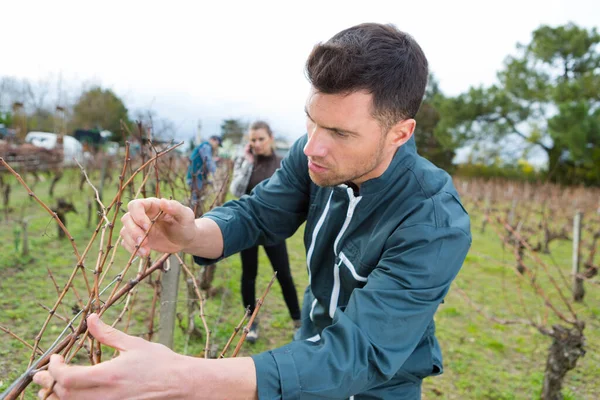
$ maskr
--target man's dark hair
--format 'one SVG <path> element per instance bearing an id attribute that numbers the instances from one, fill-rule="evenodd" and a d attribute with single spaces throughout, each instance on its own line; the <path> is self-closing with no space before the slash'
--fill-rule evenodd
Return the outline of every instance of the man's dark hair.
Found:
<path id="1" fill-rule="evenodd" d="M 373 98 L 372 114 L 380 123 L 386 132 L 401 119 L 414 118 L 417 113 L 423 98 L 428 78 L 428 62 L 421 48 L 413 38 L 390 24 L 364 23 L 341 31 L 326 42 L 317 44 L 313 49 L 306 63 L 306 73 L 309 81 L 317 91 L 327 94 L 348 94 L 363 90 L 372 94 Z"/>
<path id="2" fill-rule="evenodd" d="M 252 130 L 265 129 L 269 136 L 269 137 L 273 137 L 273 133 L 268 123 L 264 121 L 259 120 L 254 122 L 250 125 L 250 130 Z"/>

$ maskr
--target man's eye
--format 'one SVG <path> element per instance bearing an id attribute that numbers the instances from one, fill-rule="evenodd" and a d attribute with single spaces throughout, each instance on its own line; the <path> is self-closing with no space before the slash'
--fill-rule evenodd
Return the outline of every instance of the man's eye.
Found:
<path id="1" fill-rule="evenodd" d="M 341 138 L 344 138 L 348 137 L 348 134 L 344 132 L 336 130 L 333 130 L 333 133 L 337 136 Z"/>

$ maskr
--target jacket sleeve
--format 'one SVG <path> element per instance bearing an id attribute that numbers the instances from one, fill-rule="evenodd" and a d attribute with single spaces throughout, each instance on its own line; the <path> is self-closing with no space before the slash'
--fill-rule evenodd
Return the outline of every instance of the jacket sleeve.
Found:
<path id="1" fill-rule="evenodd" d="M 232 194 L 233 195 L 238 198 L 244 195 L 248 186 L 250 178 L 252 174 L 253 164 L 247 160 L 244 156 L 236 158 L 235 160 L 232 180 L 229 189 Z"/>
<path id="2" fill-rule="evenodd" d="M 457 203 L 451 206 L 458 212 L 456 223 L 442 227 L 419 224 L 397 228 L 387 240 L 383 253 L 378 264 L 369 275 L 365 286 L 354 290 L 345 309 L 337 307 L 332 324 L 323 330 L 318 341 L 295 341 L 283 347 L 254 356 L 258 385 L 259 399 L 301 399 L 346 398 L 366 391 L 388 381 L 401 370 L 412 370 L 406 362 L 421 341 L 436 311 L 449 289 L 451 283 L 461 267 L 471 242 L 468 216 Z M 431 368 L 423 376 L 431 374 Z M 430 206 L 426 212 L 433 212 Z"/>
<path id="3" fill-rule="evenodd" d="M 282 165 L 271 178 L 265 180 L 255 187 L 251 195 L 244 195 L 239 200 L 229 201 L 222 206 L 214 209 L 207 213 L 202 217 L 212 219 L 218 224 L 224 239 L 224 253 L 219 259 L 212 260 L 199 257 L 195 257 L 196 262 L 202 264 L 209 264 L 247 248 L 260 244 L 265 245 L 276 244 L 293 235 L 300 225 L 305 221 L 308 209 L 310 186 L 310 180 L 307 168 L 307 160 L 303 153 L 303 148 L 306 141 L 306 135 L 295 142 L 286 158 L 282 161 Z"/>
<path id="4" fill-rule="evenodd" d="M 213 158 L 212 153 L 212 149 L 209 144 L 202 146 L 201 147 L 199 151 L 201 157 L 207 173 L 214 173 L 216 170 L 216 164 Z"/>

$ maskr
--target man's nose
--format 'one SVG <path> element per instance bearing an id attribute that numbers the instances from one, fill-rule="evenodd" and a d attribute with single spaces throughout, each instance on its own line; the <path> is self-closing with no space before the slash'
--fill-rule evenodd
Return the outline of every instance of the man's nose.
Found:
<path id="1" fill-rule="evenodd" d="M 308 132 L 308 140 L 304 148 L 304 154 L 308 157 L 322 158 L 326 156 L 327 152 L 326 132 L 318 127 L 313 127 L 311 131 Z"/>

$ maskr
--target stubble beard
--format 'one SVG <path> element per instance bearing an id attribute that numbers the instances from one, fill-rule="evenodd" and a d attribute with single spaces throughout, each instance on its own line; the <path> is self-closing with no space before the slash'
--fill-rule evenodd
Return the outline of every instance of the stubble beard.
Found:
<path id="1" fill-rule="evenodd" d="M 383 146 L 381 142 L 380 145 L 377 149 L 376 153 L 362 161 L 359 165 L 355 165 L 354 168 L 346 173 L 338 173 L 334 172 L 332 176 L 322 176 L 313 173 L 309 168 L 308 172 L 311 179 L 318 187 L 330 187 L 349 182 L 354 182 L 358 181 L 363 177 L 373 171 L 383 160 Z"/>

